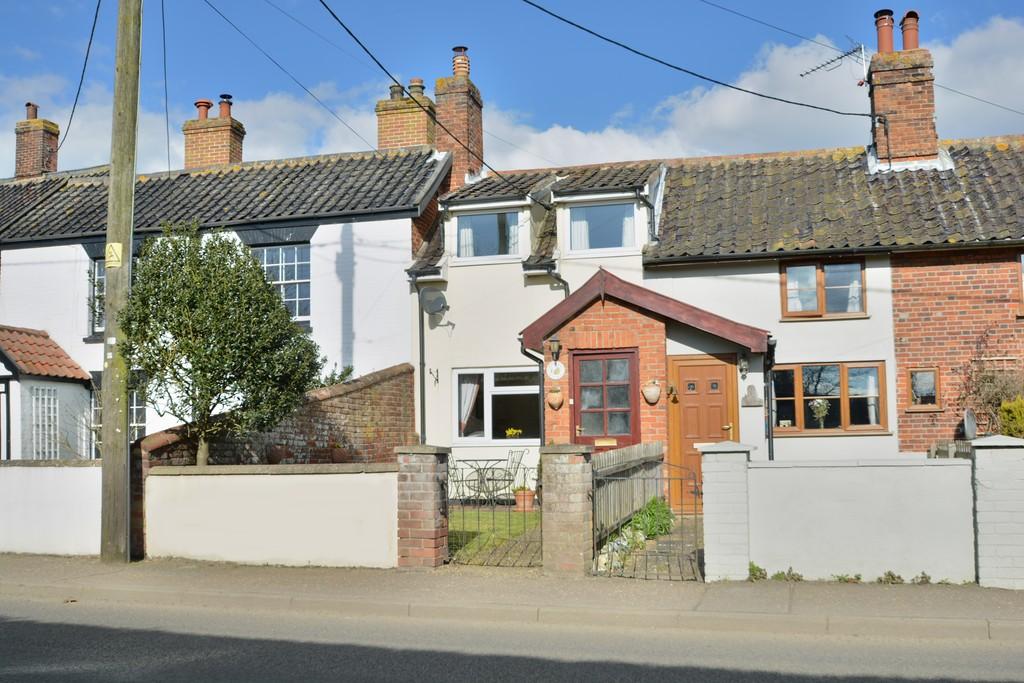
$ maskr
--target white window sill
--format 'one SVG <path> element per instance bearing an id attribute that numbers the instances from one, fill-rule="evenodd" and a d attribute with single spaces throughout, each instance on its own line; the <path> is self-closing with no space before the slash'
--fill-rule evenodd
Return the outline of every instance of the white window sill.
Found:
<path id="1" fill-rule="evenodd" d="M 453 440 L 452 448 L 487 447 L 499 447 L 503 446 L 516 447 L 538 447 L 542 444 L 540 439 L 505 439 L 501 440 L 487 439 L 463 439 Z"/>
<path id="2" fill-rule="evenodd" d="M 632 256 L 641 256 L 642 250 L 638 248 L 608 248 L 606 249 L 598 249 L 570 251 L 562 254 L 562 259 L 570 260 L 577 259 L 588 259 L 609 257 Z"/>
<path id="3" fill-rule="evenodd" d="M 475 257 L 452 257 L 449 262 L 452 267 L 472 266 L 502 264 L 521 263 L 525 257 L 518 254 L 512 255 L 487 256 Z"/>
<path id="4" fill-rule="evenodd" d="M 820 322 L 851 321 L 849 320 L 866 320 L 872 317 L 868 314 L 850 314 L 848 315 L 814 316 L 796 317 L 783 317 L 779 319 L 779 323 L 797 323 Z"/>

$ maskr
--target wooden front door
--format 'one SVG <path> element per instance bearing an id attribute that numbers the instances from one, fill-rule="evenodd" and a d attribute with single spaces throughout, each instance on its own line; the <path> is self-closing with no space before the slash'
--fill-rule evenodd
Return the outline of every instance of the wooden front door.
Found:
<path id="1" fill-rule="evenodd" d="M 699 487 L 701 480 L 701 455 L 695 444 L 720 442 L 726 440 L 739 440 L 737 379 L 734 355 L 720 355 L 716 356 L 683 356 L 669 357 L 669 380 L 676 390 L 669 404 L 669 463 L 695 472 Z M 672 501 L 682 501 L 683 508 L 700 511 L 700 501 L 692 491 L 672 491 Z"/>
<path id="2" fill-rule="evenodd" d="M 576 351 L 572 353 L 572 431 L 574 443 L 593 445 L 599 451 L 631 445 L 640 442 L 639 423 L 639 390 L 638 385 L 637 354 L 635 350 L 591 352 Z"/>

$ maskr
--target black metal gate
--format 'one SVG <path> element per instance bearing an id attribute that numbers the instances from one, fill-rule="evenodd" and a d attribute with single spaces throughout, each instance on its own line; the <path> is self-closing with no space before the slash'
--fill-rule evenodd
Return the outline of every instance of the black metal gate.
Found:
<path id="1" fill-rule="evenodd" d="M 661 443 L 648 443 L 594 455 L 593 508 L 594 575 L 670 581 L 702 580 L 701 556 L 702 538 L 700 507 L 700 491 L 696 475 L 693 471 L 663 462 L 664 449 Z"/>
<path id="2" fill-rule="evenodd" d="M 449 561 L 457 564 L 512 567 L 532 567 L 542 565 L 541 502 L 542 492 L 537 485 L 539 478 L 537 468 L 510 467 L 505 460 L 460 461 L 450 467 L 448 482 L 448 537 Z"/>

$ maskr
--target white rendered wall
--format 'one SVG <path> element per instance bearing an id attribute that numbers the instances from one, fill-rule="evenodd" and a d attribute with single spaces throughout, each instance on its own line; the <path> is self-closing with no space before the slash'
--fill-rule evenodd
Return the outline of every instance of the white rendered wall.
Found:
<path id="1" fill-rule="evenodd" d="M 1024 441 L 994 436 L 992 440 L 982 439 L 975 442 L 977 517 L 978 579 L 982 586 L 1007 588 L 1024 590 Z M 982 443 L 1003 440 L 1002 447 L 984 447 Z M 1007 447 L 1009 441 L 1017 442 L 1015 446 Z"/>
<path id="2" fill-rule="evenodd" d="M 252 564 L 331 566 L 394 567 L 397 563 L 397 472 L 366 473 L 266 474 L 267 466 L 231 466 L 235 474 L 160 474 L 181 468 L 154 468 L 146 479 L 146 548 L 148 557 L 173 557 Z"/>
<path id="3" fill-rule="evenodd" d="M 22 553 L 68 555 L 98 555 L 100 550 L 101 497 L 101 467 L 98 461 L 28 463 L 11 461 L 0 465 L 0 499 L 3 503 L 3 511 L 0 515 L 0 553 Z"/>
<path id="4" fill-rule="evenodd" d="M 908 580 L 924 570 L 933 580 L 970 581 L 974 579 L 974 536 L 972 515 L 971 466 L 969 460 L 898 460 L 883 461 L 823 462 L 751 462 L 748 467 L 750 560 L 772 573 L 792 568 L 808 579 L 828 579 L 837 574 L 860 574 L 869 582 L 891 570 Z M 705 524 L 710 516 L 705 498 Z"/>
<path id="5" fill-rule="evenodd" d="M 768 330 L 777 341 L 776 364 L 882 361 L 885 369 L 887 432 L 881 435 L 801 436 L 775 435 L 775 456 L 777 460 L 890 458 L 898 454 L 895 356 L 892 317 L 891 270 L 887 256 L 871 256 L 865 258 L 865 284 L 867 316 L 863 318 L 832 320 L 823 319 L 795 322 L 782 320 L 779 263 L 776 259 L 767 259 L 651 269 L 644 273 L 642 284 L 651 289 L 741 323 Z M 744 430 L 742 441 L 759 446 L 752 459 L 767 459 L 767 449 L 760 445 L 762 438 L 745 427 L 753 422 L 753 411 L 741 411 Z M 669 353 L 685 353 L 685 349 L 669 344 Z M 741 395 L 749 381 L 740 384 Z M 709 352 L 693 348 L 698 353 Z"/>

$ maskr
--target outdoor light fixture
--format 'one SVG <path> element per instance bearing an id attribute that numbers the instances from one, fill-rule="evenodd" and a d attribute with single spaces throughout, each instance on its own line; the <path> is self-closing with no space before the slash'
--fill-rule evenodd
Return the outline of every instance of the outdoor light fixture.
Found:
<path id="1" fill-rule="evenodd" d="M 562 346 L 560 341 L 557 336 L 557 335 L 549 339 L 549 347 L 551 354 L 553 360 L 557 362 L 559 359 Z"/>
<path id="2" fill-rule="evenodd" d="M 748 375 L 749 369 L 749 358 L 746 352 L 742 352 L 739 357 L 738 362 L 738 368 L 741 378 L 742 379 L 746 379 Z"/>

